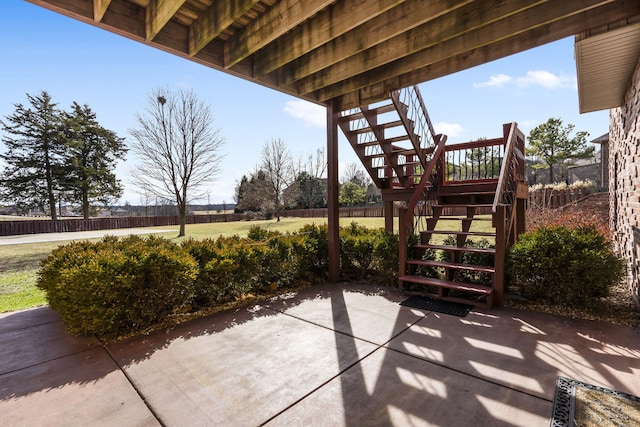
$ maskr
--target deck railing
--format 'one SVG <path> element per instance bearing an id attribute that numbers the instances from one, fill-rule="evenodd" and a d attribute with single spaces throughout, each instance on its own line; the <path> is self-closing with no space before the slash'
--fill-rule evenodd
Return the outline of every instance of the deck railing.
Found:
<path id="1" fill-rule="evenodd" d="M 444 185 L 457 183 L 482 182 L 489 182 L 498 180 L 505 154 L 505 143 L 503 138 L 495 138 L 497 139 L 481 140 L 459 144 L 453 144 L 446 147 L 442 162 L 443 173 L 442 177 Z"/>

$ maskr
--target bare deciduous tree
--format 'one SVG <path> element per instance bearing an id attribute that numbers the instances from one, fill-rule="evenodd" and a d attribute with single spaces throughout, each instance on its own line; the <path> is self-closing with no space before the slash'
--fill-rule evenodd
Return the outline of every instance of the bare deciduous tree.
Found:
<path id="1" fill-rule="evenodd" d="M 305 155 L 301 154 L 294 169 L 294 175 L 297 176 L 305 171 L 310 176 L 316 178 L 324 178 L 327 168 L 327 162 L 324 150 L 323 148 L 318 148 L 314 154 Z"/>
<path id="2" fill-rule="evenodd" d="M 293 172 L 291 155 L 284 141 L 277 139 L 273 139 L 264 144 L 262 150 L 262 156 L 260 169 L 264 172 L 272 194 L 275 213 L 278 221 L 280 221 L 280 210 L 282 203 L 282 193 L 291 180 Z"/>
<path id="3" fill-rule="evenodd" d="M 219 129 L 213 128 L 213 117 L 209 106 L 199 100 L 193 91 L 182 90 L 177 93 L 171 93 L 167 88 L 154 89 L 149 95 L 143 114 L 136 114 L 137 128 L 129 131 L 138 143 L 131 148 L 141 162 L 133 169 L 134 184 L 143 191 L 148 191 L 160 198 L 175 199 L 180 221 L 179 236 L 185 236 L 185 219 L 188 199 L 199 197 L 198 189 L 207 183 L 213 181 L 219 172 L 219 168 L 222 158 L 221 149 L 225 141 L 221 136 Z"/>
<path id="4" fill-rule="evenodd" d="M 365 189 L 371 183 L 371 179 L 364 170 L 355 163 L 347 163 L 342 179 L 342 184 L 349 182 L 355 183 L 360 187 Z"/>

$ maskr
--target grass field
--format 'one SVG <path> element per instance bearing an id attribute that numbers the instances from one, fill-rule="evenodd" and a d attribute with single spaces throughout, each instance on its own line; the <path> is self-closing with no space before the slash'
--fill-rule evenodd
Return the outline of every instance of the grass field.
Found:
<path id="1" fill-rule="evenodd" d="M 17 244 L 0 246 L 0 313 L 24 309 L 46 304 L 44 293 L 37 289 L 35 285 L 40 262 L 55 248 L 69 241 L 56 241 L 25 244 Z M 157 234 L 175 241 L 179 242 L 187 238 L 201 239 L 235 235 L 246 236 L 251 227 L 260 226 L 266 229 L 285 233 L 297 231 L 308 223 L 326 224 L 327 218 L 282 218 L 280 222 L 274 220 L 252 221 L 186 225 L 187 237 L 177 238 L 178 226 L 153 227 L 148 230 L 158 229 L 164 231 L 169 230 L 173 232 L 162 232 Z M 384 218 L 340 218 L 341 227 L 354 222 L 370 228 L 384 228 Z M 487 221 L 476 222 L 480 227 L 476 231 L 487 231 L 491 223 Z M 397 231 L 397 219 L 394 226 Z"/>

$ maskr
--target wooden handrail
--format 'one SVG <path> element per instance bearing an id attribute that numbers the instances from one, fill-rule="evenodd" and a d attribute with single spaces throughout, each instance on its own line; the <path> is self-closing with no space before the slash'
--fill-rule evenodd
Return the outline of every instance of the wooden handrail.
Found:
<path id="1" fill-rule="evenodd" d="M 436 165 L 440 160 L 445 150 L 445 144 L 448 136 L 441 134 L 435 135 L 435 150 L 432 157 L 422 175 L 420 181 L 416 187 L 411 198 L 407 204 L 405 214 L 409 220 L 413 214 L 415 207 L 422 197 L 423 191 L 430 179 L 432 173 Z"/>
<path id="2" fill-rule="evenodd" d="M 517 123 L 511 122 L 505 150 L 505 157 L 502 164 L 497 186 L 492 207 L 492 212 L 495 213 L 498 205 L 503 198 L 504 189 L 507 181 L 511 165 L 511 159 L 515 148 Z"/>
<path id="3" fill-rule="evenodd" d="M 504 138 L 494 138 L 490 139 L 468 142 L 464 143 L 451 144 L 446 147 L 446 151 L 458 151 L 478 148 L 494 146 L 499 146 L 504 144 Z"/>

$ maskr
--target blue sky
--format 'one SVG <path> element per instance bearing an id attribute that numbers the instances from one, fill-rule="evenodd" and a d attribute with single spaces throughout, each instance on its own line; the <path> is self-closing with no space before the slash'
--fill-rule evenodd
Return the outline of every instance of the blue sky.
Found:
<path id="1" fill-rule="evenodd" d="M 325 146 L 324 108 L 317 106 L 166 53 L 19 0 L 1 0 L 0 5 L 0 63 L 3 77 L 0 81 L 0 118 L 13 113 L 15 103 L 27 103 L 26 95 L 46 90 L 62 109 L 68 109 L 73 101 L 89 105 L 95 112 L 100 123 L 125 138 L 128 144 L 134 143 L 128 132 L 135 124 L 135 113 L 142 110 L 148 91 L 164 85 L 170 89 L 191 88 L 212 108 L 216 126 L 227 141 L 224 150 L 226 156 L 220 177 L 207 188 L 211 203 L 232 202 L 235 184 L 243 174 L 249 173 L 259 161 L 260 151 L 265 141 L 276 138 L 284 140 L 295 158 Z M 552 117 L 558 117 L 582 130 L 589 131 L 591 140 L 608 131 L 608 110 L 579 115 L 572 37 L 420 85 L 420 89 L 437 131 L 448 134 L 450 143 L 501 136 L 501 124 L 516 121 L 527 136 L 533 127 Z M 129 168 L 136 160 L 130 155 L 115 171 L 126 187 L 122 202 L 141 203 L 129 179 Z M 338 158 L 342 169 L 347 163 L 359 161 L 341 134 Z"/>

